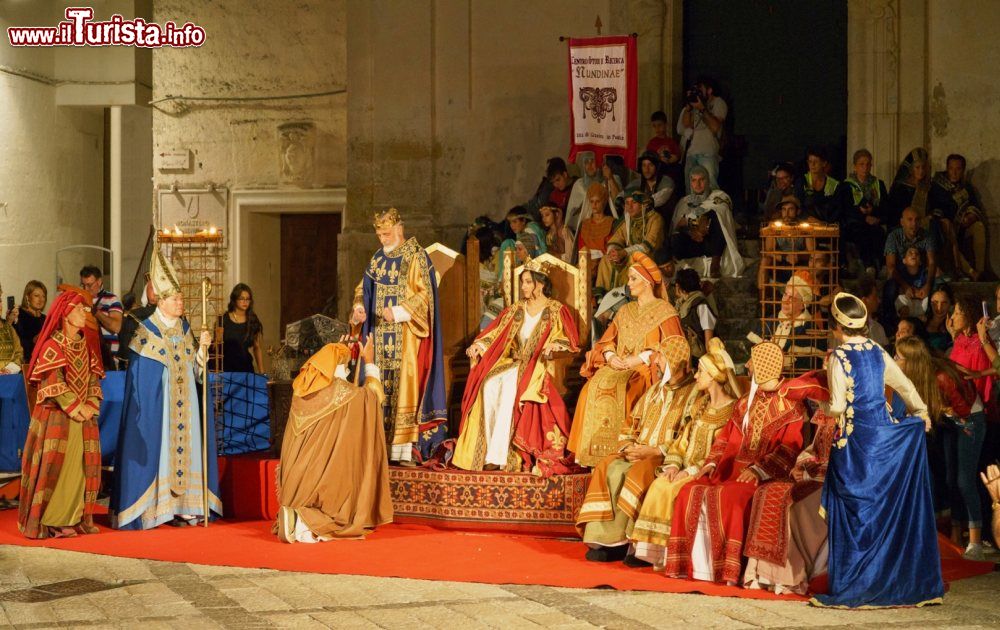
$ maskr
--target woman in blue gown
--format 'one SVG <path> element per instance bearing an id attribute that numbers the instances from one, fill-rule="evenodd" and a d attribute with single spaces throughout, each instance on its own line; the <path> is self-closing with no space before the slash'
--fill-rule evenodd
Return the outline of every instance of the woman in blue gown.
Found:
<path id="1" fill-rule="evenodd" d="M 821 606 L 860 607 L 918 606 L 940 602 L 944 591 L 923 432 L 931 428 L 926 408 L 912 384 L 881 346 L 867 338 L 867 310 L 856 296 L 839 293 L 833 301 L 834 335 L 839 344 L 829 361 L 830 413 L 839 418 L 839 427 L 832 450 L 822 496 L 829 535 L 829 595 L 816 595 L 810 603 Z M 898 393 L 911 414 L 895 420 L 887 410 L 885 384 Z"/>

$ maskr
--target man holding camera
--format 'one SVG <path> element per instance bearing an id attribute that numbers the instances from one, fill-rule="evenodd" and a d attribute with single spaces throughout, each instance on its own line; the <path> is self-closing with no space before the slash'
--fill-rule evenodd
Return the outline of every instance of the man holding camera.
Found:
<path id="1" fill-rule="evenodd" d="M 685 181 L 690 182 L 690 173 L 692 168 L 697 165 L 704 167 L 708 173 L 711 188 L 718 188 L 718 178 L 720 158 L 720 139 L 728 109 L 724 100 L 714 95 L 714 84 L 709 78 L 701 78 L 685 94 L 686 103 L 678 120 L 677 131 L 681 137 L 686 155 L 685 166 Z"/>

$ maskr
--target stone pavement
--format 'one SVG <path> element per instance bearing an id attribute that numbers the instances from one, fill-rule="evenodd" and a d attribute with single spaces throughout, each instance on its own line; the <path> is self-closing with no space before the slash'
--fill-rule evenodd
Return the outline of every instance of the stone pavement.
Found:
<path id="1" fill-rule="evenodd" d="M 672 594 L 573 589 L 536 586 L 503 586 L 340 575 L 323 575 L 126 559 L 39 548 L 4 546 L 0 548 L 0 624 L 20 628 L 86 627 L 91 628 L 283 628 L 379 628 L 472 630 L 482 628 L 663 628 L 683 625 L 687 628 L 824 627 L 918 628 L 997 627 L 1000 623 L 1000 572 L 955 583 L 943 606 L 883 611 L 848 611 L 815 609 L 799 603 Z"/>

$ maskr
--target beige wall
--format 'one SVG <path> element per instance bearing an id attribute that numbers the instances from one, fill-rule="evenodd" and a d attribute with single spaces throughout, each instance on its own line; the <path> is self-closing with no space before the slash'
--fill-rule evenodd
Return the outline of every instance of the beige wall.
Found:
<path id="1" fill-rule="evenodd" d="M 305 188 L 342 188 L 347 181 L 347 95 L 250 101 L 164 101 L 153 110 L 153 151 L 184 149 L 192 151 L 193 167 L 185 172 L 153 170 L 154 186 L 199 188 L 214 184 L 229 188 L 229 227 L 234 223 L 233 191 L 272 190 L 279 194 L 268 205 L 268 214 L 252 213 L 243 225 L 244 234 L 230 234 L 229 265 L 231 282 L 244 281 L 254 289 L 257 310 L 264 326 L 264 347 L 277 344 L 283 334 L 278 329 L 280 310 L 280 220 L 282 190 L 290 194 L 299 187 L 281 186 L 278 127 L 284 123 L 310 121 L 316 126 L 315 174 Z M 206 43 L 198 49 L 158 49 L 153 53 L 154 100 L 168 95 L 206 97 L 289 96 L 346 89 L 346 8 L 344 0 L 228 0 L 209 3 L 199 0 L 157 0 L 154 4 L 154 20 L 192 21 L 206 29 Z M 243 239 L 245 270 L 236 275 L 234 239 Z M 232 287 L 222 287 L 226 297 Z"/>
<path id="2" fill-rule="evenodd" d="M 12 49 L 7 40 L 6 27 L 14 25 L 54 25 L 61 15 L 61 8 L 53 3 L 4 3 L 0 16 L 0 66 L 11 72 L 26 72 L 44 78 L 38 81 L 0 71 L 0 136 L 3 140 L 3 149 L 0 153 L 0 280 L 6 293 L 15 295 L 19 303 L 24 283 L 36 278 L 49 286 L 50 298 L 55 294 L 55 252 L 60 248 L 75 244 L 103 245 L 103 176 L 104 118 L 102 109 L 56 107 L 55 54 L 51 49 L 29 48 Z M 101 262 L 100 257 L 69 256 L 61 269 L 67 281 L 78 282 L 77 273 L 82 262 Z"/>
<path id="3" fill-rule="evenodd" d="M 342 291 L 356 283 L 377 242 L 371 233 L 370 218 L 373 208 L 398 207 L 407 221 L 408 230 L 426 244 L 438 239 L 458 248 L 466 226 L 483 213 L 500 220 L 508 208 L 529 198 L 544 172 L 547 157 L 568 154 L 566 42 L 559 42 L 559 35 L 595 36 L 594 19 L 600 14 L 606 35 L 639 32 L 640 94 L 640 121 L 664 104 L 663 93 L 679 81 L 678 62 L 669 55 L 676 47 L 677 2 L 578 0 L 475 2 L 419 0 L 404 2 L 352 0 L 348 2 L 349 141 L 348 208 L 344 230 L 359 235 L 341 255 Z M 649 127 L 640 124 L 639 135 L 644 141 Z"/>
<path id="4" fill-rule="evenodd" d="M 947 2 L 928 2 L 928 131 L 930 153 L 936 170 L 943 169 L 946 156 L 951 153 L 962 153 L 967 159 L 972 182 L 980 194 L 983 207 L 988 214 L 993 244 L 1000 235 L 1000 85 L 996 80 L 996 70 L 1000 65 L 1000 48 L 997 44 L 997 34 L 1000 30 L 1000 5 L 992 0 L 954 0 Z M 993 270 L 1000 271 L 1000 248 L 993 246 L 991 263 Z"/>

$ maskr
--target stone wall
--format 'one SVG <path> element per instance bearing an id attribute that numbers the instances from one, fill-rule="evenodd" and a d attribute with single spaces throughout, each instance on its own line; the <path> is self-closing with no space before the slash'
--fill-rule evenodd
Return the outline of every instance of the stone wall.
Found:
<path id="1" fill-rule="evenodd" d="M 10 47 L 6 35 L 6 27 L 14 25 L 53 25 L 61 18 L 61 8 L 54 3 L 19 3 L 5 3 L 0 15 L 0 69 L 0 136 L 3 140 L 3 150 L 0 154 L 0 281 L 6 294 L 14 296 L 19 304 L 24 285 L 28 280 L 37 279 L 48 285 L 50 298 L 54 297 L 56 280 L 55 253 L 60 248 L 77 244 L 103 245 L 104 113 L 99 109 L 86 109 L 56 106 L 55 88 L 56 56 L 52 49 Z M 102 263 L 100 256 L 74 256 L 65 256 L 60 271 L 65 280 L 76 283 L 79 267 L 85 262 Z"/>
<path id="2" fill-rule="evenodd" d="M 198 49 L 158 49 L 153 54 L 154 100 L 170 96 L 241 98 L 252 96 L 284 96 L 322 92 L 345 87 L 346 47 L 344 1 L 338 0 L 226 0 L 209 3 L 198 0 L 159 0 L 154 3 L 154 21 L 191 20 L 206 30 L 206 43 Z M 193 151 L 193 168 L 183 173 L 153 171 L 155 185 L 191 187 L 214 183 L 232 188 L 276 188 L 280 181 L 278 126 L 289 121 L 314 121 L 318 132 L 313 187 L 341 185 L 346 181 L 346 94 L 331 96 L 301 99 L 188 101 L 183 99 L 158 103 L 153 115 L 154 151 L 185 148 Z"/>
<path id="3" fill-rule="evenodd" d="M 208 3 L 200 0 L 157 0 L 154 4 L 154 20 L 191 21 L 206 29 L 206 43 L 198 49 L 158 49 L 153 53 L 154 100 L 176 97 L 211 97 L 217 100 L 202 101 L 180 98 L 156 102 L 153 114 L 153 151 L 190 150 L 193 167 L 184 172 L 153 170 L 154 187 L 204 188 L 212 184 L 234 191 L 273 190 L 344 187 L 347 179 L 347 97 L 345 93 L 316 97 L 245 100 L 249 97 L 293 97 L 346 88 L 346 4 L 344 0 L 226 0 Z M 265 326 L 264 345 L 274 345 L 282 336 L 278 328 L 281 300 L 280 271 L 281 249 L 279 212 L 300 211 L 281 206 L 280 198 L 267 215 L 255 213 L 242 228 L 243 234 L 230 234 L 228 267 L 231 282 L 244 281 L 256 289 L 257 309 Z M 279 125 L 296 122 L 311 122 L 315 130 L 315 155 L 309 179 L 294 185 L 282 185 Z M 236 260 L 234 239 L 239 239 L 253 259 Z M 234 203 L 229 204 L 229 227 L 234 226 Z M 219 288 L 228 296 L 230 286 Z"/>
<path id="4" fill-rule="evenodd" d="M 405 3 L 348 1 L 349 142 L 348 205 L 344 231 L 360 235 L 341 250 L 342 289 L 356 284 L 368 257 L 377 246 L 369 220 L 374 208 L 398 207 L 406 219 L 409 233 L 418 236 L 425 245 L 438 239 L 458 249 L 468 224 L 477 216 L 486 214 L 499 221 L 510 207 L 528 199 L 540 181 L 547 157 L 567 155 L 569 130 L 566 113 L 567 45 L 559 36 L 595 36 L 595 20 L 600 14 L 605 35 L 639 32 L 640 95 L 639 119 L 644 121 L 665 103 L 663 96 L 679 78 L 679 66 L 671 56 L 676 44 L 675 2 L 587 0 L 513 1 L 500 3 L 417 0 Z M 642 123 L 638 129 L 643 143 L 649 127 Z"/>
<path id="5" fill-rule="evenodd" d="M 993 244 L 1000 235 L 1000 112 L 1000 88 L 995 77 L 996 69 L 1000 64 L 1000 48 L 996 43 L 1000 27 L 1000 8 L 993 0 L 957 0 L 946 2 L 928 2 L 928 54 L 927 111 L 929 148 L 935 170 L 943 170 L 946 156 L 951 153 L 961 153 L 966 157 L 972 183 L 979 191 L 983 208 L 987 212 Z M 1000 271 L 1000 248 L 992 247 L 991 267 L 995 271 Z"/>

